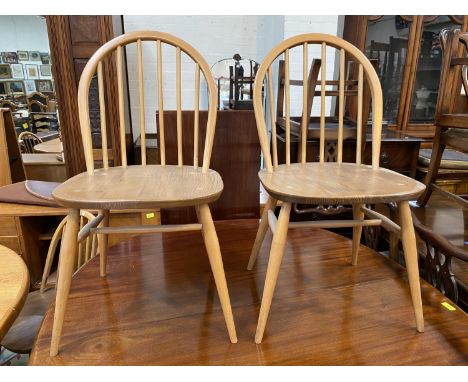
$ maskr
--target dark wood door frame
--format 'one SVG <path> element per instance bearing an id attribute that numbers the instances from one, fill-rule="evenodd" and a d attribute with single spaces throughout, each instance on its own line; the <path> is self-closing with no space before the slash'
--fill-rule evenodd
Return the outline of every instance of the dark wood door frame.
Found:
<path id="1" fill-rule="evenodd" d="M 67 175 L 71 177 L 86 170 L 79 122 L 77 98 L 78 85 L 81 73 L 87 61 L 100 46 L 114 37 L 113 16 L 46 16 L 49 39 L 53 75 L 58 106 L 64 153 L 64 157 L 67 169 Z M 109 141 L 112 145 L 112 154 L 115 164 L 119 164 L 120 153 L 119 136 L 118 109 L 116 97 L 115 64 L 112 60 L 107 60 L 104 64 L 105 88 L 107 107 L 107 124 L 109 131 Z M 99 126 L 99 112 L 95 118 L 91 115 L 91 126 Z"/>

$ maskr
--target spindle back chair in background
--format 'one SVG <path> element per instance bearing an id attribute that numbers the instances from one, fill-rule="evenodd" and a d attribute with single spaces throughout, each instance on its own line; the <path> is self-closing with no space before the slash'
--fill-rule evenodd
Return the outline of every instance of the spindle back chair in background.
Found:
<path id="1" fill-rule="evenodd" d="M 425 187 L 415 180 L 389 170 L 379 167 L 382 120 L 382 92 L 380 83 L 374 67 L 361 51 L 341 38 L 324 34 L 304 34 L 285 40 L 269 52 L 258 70 L 254 88 L 254 110 L 265 165 L 265 169 L 259 172 L 259 177 L 269 196 L 261 220 L 247 269 L 252 269 L 269 225 L 273 233 L 273 237 L 255 341 L 261 343 L 285 247 L 288 228 L 305 227 L 328 228 L 353 227 L 352 264 L 356 264 L 363 226 L 381 225 L 392 232 L 401 233 L 409 279 L 417 330 L 422 332 L 424 327 L 415 238 L 408 201 L 418 196 Z M 290 49 L 302 49 L 302 71 L 303 81 L 301 135 L 305 137 L 309 120 L 307 104 L 309 92 L 315 92 L 315 87 L 309 90 L 307 83 L 309 70 L 308 50 L 311 43 L 321 46 L 320 107 L 320 149 L 319 162 L 307 162 L 306 139 L 301 141 L 300 163 L 292 163 L 290 151 L 291 138 L 290 95 Z M 326 132 L 326 64 L 327 46 L 339 50 L 337 162 L 326 162 L 325 148 Z M 358 101 L 355 163 L 345 163 L 343 159 L 345 78 L 345 61 L 347 57 L 359 64 L 357 90 Z M 304 222 L 288 222 L 292 203 L 333 205 L 348 204 L 353 206 L 353 220 L 331 220 Z M 272 66 L 282 56 L 285 63 L 285 164 L 279 164 L 276 141 L 273 73 Z M 362 164 L 361 150 L 363 130 L 362 118 L 364 77 L 366 78 L 372 97 L 372 166 Z M 401 227 L 384 216 L 366 208 L 365 204 L 382 203 L 399 202 Z M 269 114 L 267 119 L 262 98 L 263 90 L 267 95 Z M 278 220 L 273 212 L 278 200 L 282 201 L 281 209 Z M 271 152 L 269 147 L 267 123 L 268 118 L 271 126 Z"/>
<path id="2" fill-rule="evenodd" d="M 136 31 L 117 37 L 100 47 L 90 59 L 83 71 L 78 90 L 79 114 L 87 172 L 75 176 L 55 189 L 53 196 L 60 203 L 69 208 L 69 212 L 61 252 L 56 305 L 50 355 L 57 355 L 76 252 L 80 209 L 96 209 L 101 212 L 79 232 L 82 237 L 90 233 L 98 233 L 101 277 L 106 274 L 107 234 L 112 233 L 141 233 L 202 230 L 230 339 L 234 344 L 237 340 L 218 240 L 208 204 L 219 198 L 224 185 L 219 174 L 209 168 L 215 129 L 217 105 L 217 93 L 215 84 L 206 60 L 191 46 L 182 40 L 169 34 L 153 31 Z M 123 81 L 124 59 L 124 48 L 130 44 L 136 44 L 137 54 L 141 139 L 141 166 L 127 166 L 125 139 L 125 118 Z M 200 224 L 192 224 L 132 227 L 108 227 L 109 209 L 132 209 L 186 207 L 195 207 Z M 159 113 L 158 130 L 160 146 L 161 165 L 147 165 L 146 150 L 145 95 L 143 61 L 143 42 L 150 44 L 156 53 L 156 64 L 153 71 L 157 77 L 158 109 Z M 166 165 L 163 84 L 163 45 L 175 50 L 175 63 L 177 118 L 177 165 Z M 103 73 L 106 60 L 116 60 L 120 132 L 121 166 L 109 167 L 106 118 L 105 89 Z M 194 99 L 194 147 L 193 164 L 184 166 L 182 140 L 182 53 L 190 59 L 194 69 L 195 94 Z M 94 164 L 88 98 L 91 81 L 96 72 L 98 79 L 102 148 L 102 169 L 95 169 Z M 208 90 L 208 114 L 202 164 L 199 160 L 200 141 L 199 136 L 200 78 L 203 74 Z"/>
<path id="3" fill-rule="evenodd" d="M 23 131 L 25 132 L 20 133 L 18 137 L 18 142 L 22 153 L 34 153 L 34 147 L 38 144 L 43 142 L 41 138 L 35 134 L 31 132 L 27 131 Z"/>

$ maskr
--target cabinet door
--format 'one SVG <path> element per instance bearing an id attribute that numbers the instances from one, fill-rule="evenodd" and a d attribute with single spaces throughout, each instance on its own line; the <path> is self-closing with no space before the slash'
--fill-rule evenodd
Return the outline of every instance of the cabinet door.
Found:
<path id="1" fill-rule="evenodd" d="M 442 52 L 439 36 L 442 29 L 448 29 L 463 28 L 463 24 L 464 16 L 424 16 L 422 22 L 418 43 L 419 49 L 413 89 L 411 95 L 408 113 L 408 124 L 433 124 L 438 94 L 441 68 Z"/>

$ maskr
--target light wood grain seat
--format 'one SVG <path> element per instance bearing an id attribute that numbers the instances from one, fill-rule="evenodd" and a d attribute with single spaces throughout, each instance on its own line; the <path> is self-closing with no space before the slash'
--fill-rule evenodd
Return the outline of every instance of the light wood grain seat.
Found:
<path id="1" fill-rule="evenodd" d="M 325 163 L 296 163 L 289 165 L 280 165 L 273 173 L 263 170 L 259 172 L 260 180 L 270 196 L 276 199 L 288 201 L 293 203 L 316 204 L 323 204 L 380 203 L 415 199 L 424 189 L 424 184 L 383 167 L 373 171 L 372 166 L 366 165 L 357 166 L 352 163 L 339 163 L 327 162 Z"/>
<path id="2" fill-rule="evenodd" d="M 218 199 L 223 189 L 223 183 L 219 174 L 214 169 L 204 173 L 201 168 L 195 168 L 191 166 L 181 166 L 169 165 L 163 166 L 149 165 L 147 166 L 129 166 L 125 169 L 120 167 L 96 170 L 93 175 L 83 173 L 76 176 L 62 184 L 54 190 L 53 195 L 55 199 L 65 206 L 72 207 L 109 209 L 122 208 L 162 208 L 192 206 L 213 202 Z"/>
<path id="3" fill-rule="evenodd" d="M 252 270 L 268 229 L 272 230 L 273 236 L 255 338 L 256 344 L 262 341 L 286 245 L 288 229 L 305 227 L 328 228 L 353 227 L 353 238 L 351 264 L 356 266 L 363 227 L 380 225 L 402 241 L 414 311 L 417 331 L 424 332 L 424 326 L 415 235 L 408 201 L 418 196 L 424 189 L 424 185 L 400 174 L 379 167 L 383 104 L 382 89 L 375 69 L 363 53 L 349 42 L 335 36 L 313 33 L 294 36 L 280 43 L 269 52 L 258 70 L 255 82 L 253 103 L 265 169 L 259 172 L 259 178 L 269 195 L 262 216 L 247 268 Z M 292 203 L 320 205 L 352 204 L 353 220 L 322 220 L 290 222 Z M 318 129 L 312 129 L 319 139 L 319 163 L 307 163 L 307 139 L 300 139 L 298 163 L 291 163 L 291 135 L 300 130 L 300 137 L 308 136 L 310 121 L 310 106 L 314 96 L 320 97 L 320 117 L 313 122 L 318 122 Z M 345 108 L 347 95 L 357 95 L 357 111 L 355 131 L 356 153 L 356 163 L 343 162 L 343 142 L 351 129 L 345 128 Z M 273 83 L 273 68 L 281 58 L 284 63 L 284 100 L 281 95 L 277 108 L 284 109 L 284 113 L 279 113 L 284 127 L 285 155 L 284 165 L 279 164 L 277 141 L 278 113 L 275 113 L 274 94 L 281 87 Z M 364 112 L 364 84 L 369 87 L 372 103 L 372 166 L 362 165 L 363 142 L 366 132 L 367 118 Z M 298 99 L 290 95 L 290 88 L 293 84 L 289 74 L 298 72 L 299 68 L 291 68 L 290 53 L 296 54 L 294 62 L 302 67 L 302 99 L 297 109 L 302 109 L 302 118 L 291 117 L 291 101 Z M 384 202 L 398 203 L 400 226 L 386 217 L 370 209 L 365 205 Z M 308 81 L 309 65 L 309 52 L 320 52 L 320 81 Z M 327 57 L 332 50 L 339 61 L 338 80 L 327 81 Z M 330 125 L 326 107 L 326 99 L 328 95 L 336 96 L 338 105 L 337 126 Z M 351 60 L 357 64 L 358 81 L 346 81 L 346 60 Z M 330 163 L 331 158 L 325 154 L 325 144 L 331 140 L 336 140 L 336 163 Z M 278 218 L 274 213 L 278 201 L 282 202 Z M 328 85 L 338 87 L 331 91 L 327 90 Z M 347 82 L 353 89 L 345 90 Z M 317 60 L 313 60 L 312 66 L 316 66 Z M 296 60 L 301 54 L 303 60 Z"/>

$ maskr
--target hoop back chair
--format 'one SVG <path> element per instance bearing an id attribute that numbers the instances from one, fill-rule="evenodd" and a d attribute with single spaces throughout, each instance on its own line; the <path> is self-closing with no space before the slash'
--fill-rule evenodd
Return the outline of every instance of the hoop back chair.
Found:
<path id="1" fill-rule="evenodd" d="M 103 45 L 90 59 L 83 71 L 78 90 L 79 113 L 87 172 L 73 177 L 54 190 L 53 197 L 69 209 L 61 253 L 54 324 L 50 352 L 52 356 L 57 354 L 71 279 L 76 249 L 79 215 L 79 209 L 96 209 L 100 211 L 97 217 L 80 231 L 85 235 L 93 232 L 98 234 L 101 277 L 106 275 L 107 237 L 108 233 L 141 233 L 201 230 L 220 299 L 231 343 L 237 342 L 236 335 L 218 240 L 208 204 L 218 199 L 223 189 L 223 184 L 220 175 L 209 168 L 215 129 L 217 106 L 217 90 L 207 62 L 193 47 L 175 36 L 155 31 L 136 31 L 119 36 Z M 136 43 L 137 51 L 141 137 L 141 166 L 128 166 L 126 157 L 123 76 L 123 47 Z M 160 165 L 146 165 L 146 132 L 144 108 L 145 95 L 142 46 L 144 41 L 151 44 L 157 56 L 154 72 L 157 76 L 158 109 L 159 113 L 158 130 L 160 141 Z M 109 209 L 132 209 L 186 207 L 195 206 L 200 224 L 192 224 L 133 227 L 108 227 Z M 163 88 L 163 45 L 175 50 L 176 72 L 177 134 L 177 165 L 166 165 Z M 121 167 L 109 167 L 103 69 L 106 58 L 116 60 L 121 157 Z M 182 146 L 182 107 L 181 96 L 182 78 L 181 74 L 182 52 L 195 64 L 194 82 L 196 91 L 194 97 L 194 152 L 192 165 L 184 165 Z M 91 80 L 97 71 L 101 119 L 102 155 L 103 169 L 94 169 L 88 97 Z M 204 76 L 208 89 L 209 105 L 202 164 L 199 163 L 199 140 L 200 74 Z"/>
<path id="2" fill-rule="evenodd" d="M 43 142 L 41 138 L 35 134 L 31 132 L 27 131 L 23 131 L 25 132 L 20 133 L 18 137 L 18 142 L 20 146 L 22 153 L 34 153 L 34 146 L 38 144 Z"/>
<path id="3" fill-rule="evenodd" d="M 13 324 L 10 328 L 1 342 L 2 346 L 13 352 L 23 354 L 30 353 L 39 329 L 48 308 L 55 296 L 55 291 L 56 283 L 48 283 L 54 257 L 56 250 L 65 230 L 67 218 L 65 216 L 59 224 L 54 232 L 50 242 L 42 277 L 40 289 L 30 292 L 20 313 Z M 76 272 L 97 254 L 97 236 L 93 234 L 82 240 L 79 245 L 79 250 L 76 262 L 74 266 L 74 272 Z M 91 212 L 83 210 L 80 213 L 80 229 L 95 217 Z"/>
<path id="4" fill-rule="evenodd" d="M 254 88 L 254 109 L 265 166 L 259 173 L 259 177 L 269 196 L 263 212 L 248 266 L 249 271 L 253 267 L 268 228 L 272 230 L 273 236 L 255 341 L 261 343 L 263 336 L 285 247 L 288 228 L 311 227 L 322 228 L 353 227 L 352 264 L 356 265 L 363 226 L 381 225 L 388 230 L 401 233 L 417 329 L 421 333 L 424 327 L 415 237 L 408 200 L 415 198 L 423 191 L 424 186 L 415 180 L 389 170 L 379 167 L 379 157 L 382 123 L 382 92 L 379 80 L 372 64 L 356 47 L 340 38 L 324 34 L 304 34 L 285 40 L 270 51 L 259 68 Z M 309 92 L 316 89 L 308 89 L 307 83 L 308 69 L 308 50 L 310 44 L 318 44 L 321 48 L 321 60 L 320 97 L 321 105 L 320 128 L 320 162 L 306 162 L 306 140 L 301 141 L 301 163 L 291 163 L 290 148 L 291 123 L 290 118 L 290 50 L 296 47 L 302 50 L 302 69 L 303 81 L 301 134 L 305 136 L 309 118 L 305 111 Z M 339 50 L 339 69 L 338 98 L 339 106 L 338 125 L 337 162 L 325 162 L 325 132 L 326 50 L 327 46 Z M 355 163 L 343 163 L 343 132 L 345 73 L 345 57 L 352 58 L 359 66 L 357 89 L 358 95 L 356 157 Z M 279 165 L 276 143 L 273 73 L 272 65 L 281 55 L 285 59 L 285 96 L 286 152 L 285 164 Z M 288 222 L 292 203 L 336 205 L 348 204 L 353 206 L 353 221 L 334 220 L 303 222 Z M 372 99 L 372 165 L 363 165 L 361 153 L 363 88 L 364 75 L 370 88 Z M 398 202 L 401 227 L 384 216 L 366 208 L 364 204 Z M 269 146 L 266 114 L 269 114 L 272 134 L 272 153 Z M 270 113 L 265 113 L 262 97 L 263 88 L 266 94 Z M 273 211 L 278 201 L 282 201 L 281 209 L 278 220 Z"/>

